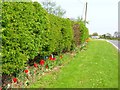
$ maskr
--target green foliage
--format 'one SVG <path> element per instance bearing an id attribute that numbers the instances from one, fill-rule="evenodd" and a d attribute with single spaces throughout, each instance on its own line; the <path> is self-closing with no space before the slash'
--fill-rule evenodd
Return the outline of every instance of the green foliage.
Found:
<path id="1" fill-rule="evenodd" d="M 62 53 L 62 50 L 68 50 L 69 51 L 71 47 L 73 38 L 73 33 L 71 25 L 71 21 L 69 19 L 65 19 L 55 16 L 51 14 L 50 13 L 49 18 L 51 27 L 50 32 L 50 44 L 51 50 L 55 50 L 52 52 L 56 52 L 60 54 L 61 51 Z"/>
<path id="2" fill-rule="evenodd" d="M 72 27 L 71 20 L 63 18 L 50 14 L 49 14 L 43 9 L 39 3 L 35 2 L 4 2 L 2 8 L 2 66 L 3 74 L 12 74 L 18 72 L 23 69 L 26 65 L 25 63 L 30 59 L 32 59 L 39 54 L 40 56 L 45 57 L 43 56 L 48 56 L 52 53 L 54 53 L 61 54 L 61 53 L 63 50 L 68 51 L 74 46 L 74 41 L 73 36 L 74 38 L 74 33 Z M 80 30 L 81 34 L 79 37 L 81 42 L 83 43 L 88 37 L 88 30 L 83 23 L 84 22 L 80 22 Z"/>
<path id="3" fill-rule="evenodd" d="M 80 26 L 80 33 L 81 31 L 80 40 L 80 41 L 82 45 L 89 36 L 89 32 L 88 29 L 85 25 L 83 21 L 81 21 L 79 22 Z"/>
<path id="4" fill-rule="evenodd" d="M 33 59 L 35 56 L 39 54 L 44 55 L 46 54 L 46 48 L 48 44 L 48 38 L 49 26 L 48 22 L 47 13 L 40 5 L 39 3 L 33 2 L 35 3 L 29 2 L 24 3 L 16 2 L 5 2 L 3 3 L 2 12 L 2 52 L 2 60 L 3 60 L 2 64 L 3 72 L 7 74 L 10 74 L 21 69 L 25 66 L 25 62 L 29 59 Z"/>

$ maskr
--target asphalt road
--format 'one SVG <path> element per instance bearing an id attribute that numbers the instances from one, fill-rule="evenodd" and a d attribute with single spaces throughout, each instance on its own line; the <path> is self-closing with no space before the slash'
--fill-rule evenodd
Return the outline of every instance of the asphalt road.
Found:
<path id="1" fill-rule="evenodd" d="M 107 40 L 116 46 L 116 48 L 117 46 L 120 51 L 120 41 L 116 40 Z"/>

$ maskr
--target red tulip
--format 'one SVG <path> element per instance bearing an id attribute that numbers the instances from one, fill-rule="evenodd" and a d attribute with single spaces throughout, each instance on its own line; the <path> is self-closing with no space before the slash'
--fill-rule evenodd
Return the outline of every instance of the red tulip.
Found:
<path id="1" fill-rule="evenodd" d="M 45 62 L 44 60 L 40 60 L 40 65 L 43 66 Z"/>
<path id="2" fill-rule="evenodd" d="M 49 57 L 49 60 L 53 61 L 57 59 L 55 58 Z"/>
<path id="3" fill-rule="evenodd" d="M 17 78 L 14 78 L 12 79 L 15 84 L 17 82 Z"/>
<path id="4" fill-rule="evenodd" d="M 52 60 L 52 56 L 50 54 L 49 60 Z"/>
<path id="5" fill-rule="evenodd" d="M 54 60 L 56 60 L 56 58 L 51 59 Z"/>
<path id="6" fill-rule="evenodd" d="M 28 72 L 27 68 L 26 70 L 23 71 L 27 74 Z"/>
<path id="7" fill-rule="evenodd" d="M 35 63 L 34 62 L 34 67 L 38 68 L 37 67 L 39 66 Z"/>
<path id="8" fill-rule="evenodd" d="M 54 58 L 50 57 L 49 60 L 52 60 Z"/>

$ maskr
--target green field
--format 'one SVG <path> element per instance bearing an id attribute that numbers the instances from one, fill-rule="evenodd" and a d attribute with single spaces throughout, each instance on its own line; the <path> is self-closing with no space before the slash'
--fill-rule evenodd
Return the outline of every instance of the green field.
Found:
<path id="1" fill-rule="evenodd" d="M 71 59 L 71 61 L 59 70 L 58 71 L 54 71 L 50 73 L 45 75 L 40 78 L 35 82 L 31 85 L 30 84 L 30 88 L 117 88 L 118 86 L 118 52 L 116 48 L 109 43 L 105 41 L 99 40 L 93 40 L 87 44 L 87 49 L 79 52 L 75 57 Z M 65 58 L 68 59 L 70 59 L 69 55 L 67 56 L 66 54 Z"/>

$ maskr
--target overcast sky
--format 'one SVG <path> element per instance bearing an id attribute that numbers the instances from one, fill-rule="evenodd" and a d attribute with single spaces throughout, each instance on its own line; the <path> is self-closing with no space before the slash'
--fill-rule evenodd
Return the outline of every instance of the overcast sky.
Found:
<path id="1" fill-rule="evenodd" d="M 77 18 L 79 15 L 79 17 L 84 16 L 85 2 L 87 1 L 88 3 L 87 22 L 88 20 L 89 22 L 89 24 L 87 26 L 89 29 L 90 34 L 95 33 L 93 32 L 97 32 L 99 34 L 111 33 L 113 35 L 114 32 L 117 31 L 118 31 L 118 3 L 120 0 L 50 0 L 53 1 L 54 1 L 64 9 L 66 10 L 66 12 L 65 17 L 72 18 Z M 43 0 L 38 0 L 36 1 L 40 2 Z"/>

